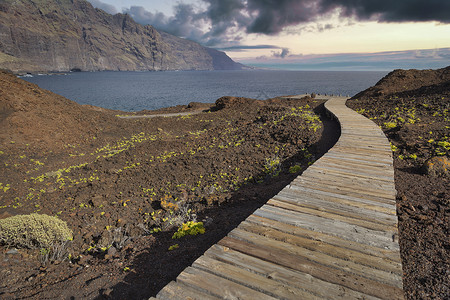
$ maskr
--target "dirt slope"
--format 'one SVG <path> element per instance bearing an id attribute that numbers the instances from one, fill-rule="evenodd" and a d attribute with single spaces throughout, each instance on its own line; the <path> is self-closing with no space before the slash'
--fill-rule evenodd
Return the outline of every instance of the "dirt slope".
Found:
<path id="1" fill-rule="evenodd" d="M 78 144 L 91 140 L 101 132 L 109 131 L 119 125 L 112 111 L 99 108 L 83 106 L 56 94 L 40 88 L 36 85 L 26 82 L 7 72 L 0 71 L 0 128 L 0 146 L 5 147 L 10 147 L 15 143 L 14 147 L 26 147 L 26 143 L 33 147 L 39 146 L 46 149 L 61 148 L 69 144 Z"/>

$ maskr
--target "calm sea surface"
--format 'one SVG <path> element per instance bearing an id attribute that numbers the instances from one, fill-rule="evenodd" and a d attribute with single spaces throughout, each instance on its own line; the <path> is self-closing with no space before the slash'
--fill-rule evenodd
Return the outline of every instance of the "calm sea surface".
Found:
<path id="1" fill-rule="evenodd" d="M 126 111 L 137 111 L 145 109 L 155 109 L 193 102 L 212 102 L 223 96 L 236 96 L 263 99 L 279 96 L 312 93 L 338 94 L 351 96 L 373 85 L 384 76 L 387 72 L 315 71 L 273 71 L 260 70 L 256 71 L 197 71 L 175 72 L 92 72 L 70 73 L 66 75 L 41 75 L 23 78 L 29 81 L 79 103 Z"/>

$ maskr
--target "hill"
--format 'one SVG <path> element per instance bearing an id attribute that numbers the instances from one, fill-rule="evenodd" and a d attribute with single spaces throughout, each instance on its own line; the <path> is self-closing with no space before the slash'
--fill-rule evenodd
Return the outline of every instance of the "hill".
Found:
<path id="1" fill-rule="evenodd" d="M 80 0 L 0 0 L 0 67 L 15 72 L 34 72 L 101 71 L 105 70 L 120 71 L 135 71 L 190 70 L 241 69 L 243 66 L 231 60 L 225 53 L 204 47 L 194 42 L 178 38 L 165 33 L 161 33 L 151 26 L 144 26 L 137 23 L 128 15 L 124 14 L 111 15 L 99 9 L 95 9 L 88 1 Z"/>
<path id="2" fill-rule="evenodd" d="M 391 72 L 384 77 L 373 86 L 359 93 L 352 98 L 357 99 L 366 99 L 373 97 L 381 96 L 386 97 L 391 96 L 395 93 L 408 93 L 412 95 L 419 93 L 423 94 L 424 93 L 441 93 L 449 90 L 450 78 L 450 66 L 445 68 L 434 70 L 406 70 L 398 69 Z"/>
<path id="3" fill-rule="evenodd" d="M 41 89 L 36 85 L 27 82 L 18 78 L 14 75 L 0 70 L 0 125 L 2 129 L 0 133 L 0 146 L 4 149 L 10 147 L 29 145 L 42 147 L 46 149 L 60 148 L 69 144 L 77 144 L 93 138 L 99 133 L 116 127 L 117 121 L 112 112 L 104 109 L 81 105 L 46 90 Z"/>

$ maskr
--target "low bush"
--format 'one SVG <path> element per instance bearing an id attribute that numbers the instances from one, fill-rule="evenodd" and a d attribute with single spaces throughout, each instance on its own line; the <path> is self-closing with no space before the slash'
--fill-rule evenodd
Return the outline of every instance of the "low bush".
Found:
<path id="1" fill-rule="evenodd" d="M 6 218 L 0 220 L 0 243 L 6 245 L 16 247 L 23 247 L 33 249 L 46 248 L 48 249 L 59 243 L 72 240 L 73 234 L 65 222 L 55 217 L 42 214 L 37 214 L 33 213 L 28 215 L 19 215 Z"/>

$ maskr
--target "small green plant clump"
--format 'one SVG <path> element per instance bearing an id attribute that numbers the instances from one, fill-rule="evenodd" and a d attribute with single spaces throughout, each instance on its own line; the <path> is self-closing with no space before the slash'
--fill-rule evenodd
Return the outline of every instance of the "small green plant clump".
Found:
<path id="1" fill-rule="evenodd" d="M 23 247 L 32 249 L 43 248 L 50 248 L 56 244 L 70 240 L 73 238 L 73 234 L 65 222 L 55 217 L 42 214 L 37 214 L 33 213 L 28 215 L 19 215 L 6 218 L 0 220 L 0 244 L 3 244 L 16 247 Z"/>
<path id="2" fill-rule="evenodd" d="M 182 226 L 176 231 L 172 237 L 172 239 L 178 239 L 185 236 L 190 235 L 194 235 L 203 234 L 205 233 L 205 229 L 203 223 L 204 222 L 197 222 L 189 221 L 189 222 L 182 224 Z"/>
<path id="3" fill-rule="evenodd" d="M 289 169 L 289 171 L 292 175 L 293 174 L 300 172 L 302 169 L 303 168 L 299 165 L 293 165 L 295 166 L 291 166 Z"/>
<path id="4" fill-rule="evenodd" d="M 171 245 L 168 249 L 170 251 L 172 251 L 179 248 L 179 245 L 177 244 L 173 244 L 175 245 Z"/>
<path id="5" fill-rule="evenodd" d="M 274 177 L 278 176 L 281 171 L 281 159 L 277 156 L 270 158 L 266 158 L 266 160 L 264 166 L 264 173 L 272 175 L 273 178 Z"/>
<path id="6" fill-rule="evenodd" d="M 383 124 L 386 129 L 391 129 L 397 127 L 397 123 L 395 122 L 386 122 Z"/>

